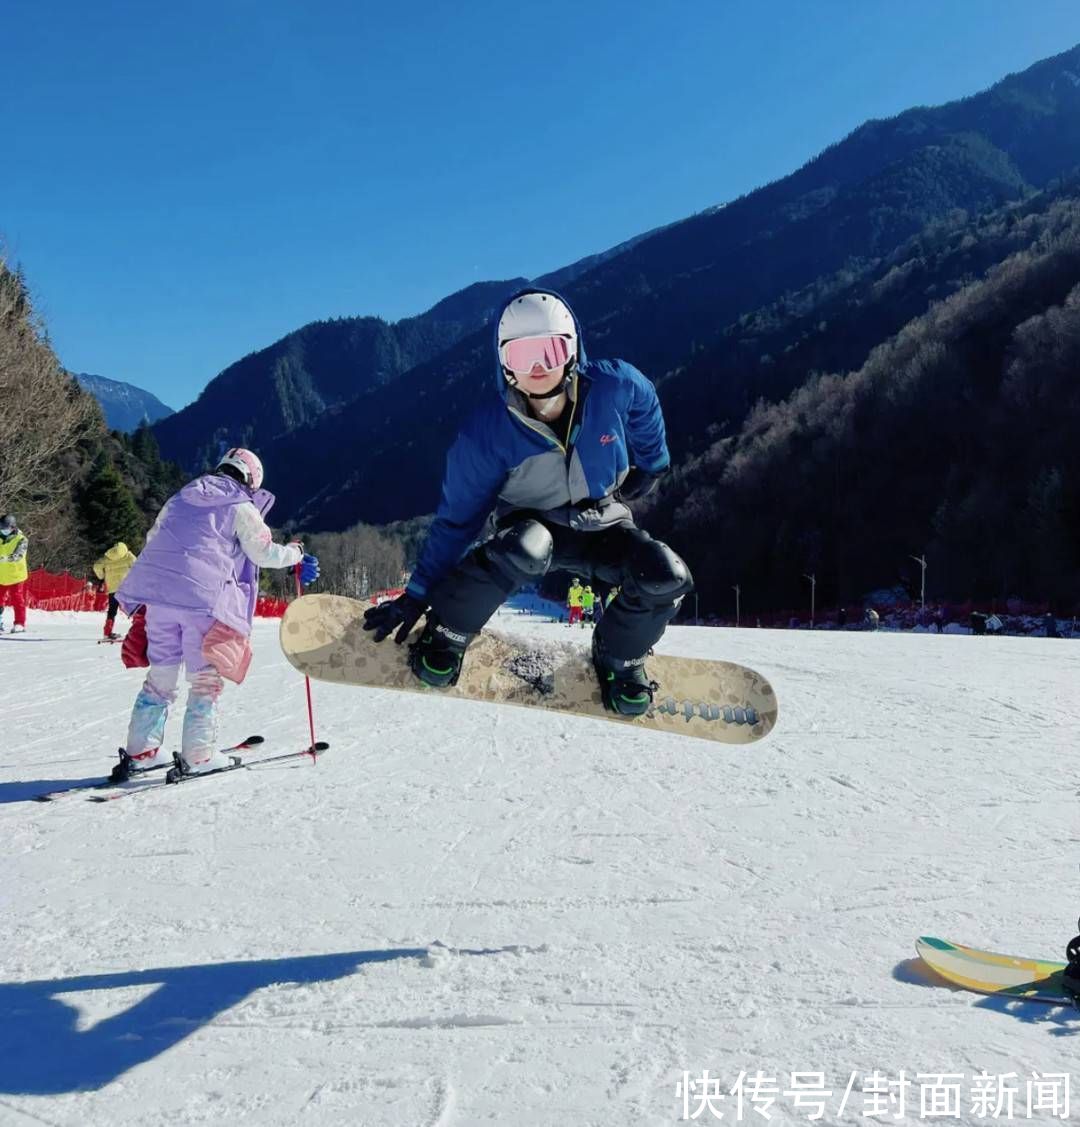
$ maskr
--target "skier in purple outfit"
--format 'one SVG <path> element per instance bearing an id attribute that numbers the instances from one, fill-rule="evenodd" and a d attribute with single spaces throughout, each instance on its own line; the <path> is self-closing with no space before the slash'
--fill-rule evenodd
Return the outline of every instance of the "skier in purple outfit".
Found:
<path id="1" fill-rule="evenodd" d="M 180 749 L 182 771 L 199 774 L 228 766 L 231 760 L 217 749 L 217 703 L 226 679 L 241 682 L 251 658 L 249 639 L 257 599 L 259 567 L 286 568 L 301 564 L 300 578 L 305 585 L 318 577 L 318 561 L 297 543 L 276 544 L 264 519 L 275 497 L 261 488 L 264 470 L 258 457 L 246 448 L 228 449 L 214 472 L 197 477 L 166 502 L 148 535 L 145 548 L 116 592 L 119 603 L 129 615 L 145 604 L 149 672 L 135 701 L 117 775 L 122 776 L 173 761 L 162 747 L 168 708 L 176 700 L 181 664 L 185 667 L 189 688 Z"/>

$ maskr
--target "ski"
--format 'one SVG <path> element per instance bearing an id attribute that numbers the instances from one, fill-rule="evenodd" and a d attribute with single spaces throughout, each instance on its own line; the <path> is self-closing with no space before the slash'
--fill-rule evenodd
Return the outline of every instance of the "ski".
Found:
<path id="1" fill-rule="evenodd" d="M 140 770 L 134 770 L 127 779 L 116 781 L 108 777 L 92 781 L 79 783 L 33 796 L 33 800 L 42 803 L 55 801 L 64 797 L 86 790 L 109 790 L 120 787 L 158 771 L 173 768 L 174 763 L 164 763 Z M 243 750 L 258 746 L 264 742 L 264 736 L 252 735 L 239 743 L 223 750 L 226 753 Z"/>
<path id="2" fill-rule="evenodd" d="M 107 777 L 101 779 L 77 783 L 64 787 L 33 796 L 33 801 L 41 803 L 50 803 L 85 790 L 96 789 L 107 789 L 124 784 L 114 782 Z M 172 764 L 162 763 L 133 773 L 126 782 L 172 766 Z"/>
<path id="3" fill-rule="evenodd" d="M 315 763 L 320 755 L 329 749 L 329 743 L 321 741 L 306 749 L 274 755 L 247 762 L 234 755 L 232 765 L 210 771 L 198 773 L 184 773 L 173 767 L 167 773 L 165 778 L 152 780 L 145 785 L 127 789 L 118 790 L 114 793 L 87 796 L 89 802 L 102 803 L 158 791 L 164 787 L 213 777 L 238 770 L 257 768 L 275 763 L 306 758 Z M 242 744 L 235 749 L 225 749 L 226 752 L 244 749 Z"/>

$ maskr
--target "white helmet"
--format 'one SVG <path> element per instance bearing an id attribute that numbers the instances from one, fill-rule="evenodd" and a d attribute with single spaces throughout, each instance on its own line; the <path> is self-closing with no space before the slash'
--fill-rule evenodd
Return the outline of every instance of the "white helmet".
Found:
<path id="1" fill-rule="evenodd" d="M 242 483 L 251 489 L 259 489 L 262 485 L 264 473 L 262 464 L 259 458 L 251 451 L 243 448 L 229 448 L 219 461 L 217 468 L 230 467 L 236 471 L 242 479 Z"/>
<path id="2" fill-rule="evenodd" d="M 502 364 L 502 347 L 507 341 L 530 337 L 561 336 L 570 338 L 570 352 L 576 358 L 577 352 L 577 330 L 573 314 L 563 301 L 552 294 L 529 292 L 514 298 L 505 308 L 499 320 L 497 332 L 500 360 Z"/>

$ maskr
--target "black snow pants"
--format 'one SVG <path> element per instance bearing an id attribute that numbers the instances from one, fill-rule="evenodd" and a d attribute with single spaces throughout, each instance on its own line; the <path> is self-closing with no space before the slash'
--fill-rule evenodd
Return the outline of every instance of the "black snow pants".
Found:
<path id="1" fill-rule="evenodd" d="M 596 629 L 596 640 L 612 657 L 628 659 L 644 656 L 660 638 L 684 596 L 694 588 L 688 566 L 672 549 L 629 522 L 585 532 L 543 521 L 541 514 L 523 513 L 504 518 L 497 534 L 468 554 L 457 567 L 430 591 L 430 605 L 438 620 L 456 633 L 477 634 L 501 604 L 519 587 L 537 582 L 551 569 L 563 569 L 585 580 L 593 577 L 620 588 Z"/>

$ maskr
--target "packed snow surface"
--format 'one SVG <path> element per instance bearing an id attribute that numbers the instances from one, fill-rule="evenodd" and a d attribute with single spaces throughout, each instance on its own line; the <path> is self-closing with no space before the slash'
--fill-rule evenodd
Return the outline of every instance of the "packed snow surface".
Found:
<path id="1" fill-rule="evenodd" d="M 660 645 L 665 652 L 741 661 L 769 676 L 781 702 L 778 728 L 764 743 L 737 749 L 601 721 L 313 683 L 316 735 L 332 744 L 318 765 L 267 766 L 97 805 L 80 795 L 41 805 L 32 795 L 107 772 L 140 680 L 99 637 L 102 616 L 31 613 L 27 635 L 0 635 L 0 842 L 0 1124 L 245 1124 L 467 1127 L 484 1123 L 565 1127 L 701 1122 L 920 1122 L 935 1092 L 960 1091 L 955 1113 L 933 1121 L 979 1123 L 973 1088 L 1015 1085 L 1014 1118 L 1054 1119 L 1063 1082 L 1076 1060 L 1080 1014 L 1061 1008 L 983 998 L 936 982 L 914 957 L 913 940 L 922 933 L 1031 957 L 1060 958 L 1080 907 L 1078 812 L 1080 643 L 1045 639 L 673 628 Z M 222 743 L 262 733 L 268 755 L 309 743 L 303 680 L 278 653 L 275 622 L 258 622 L 252 675 L 223 696 Z M 568 627 L 503 613 L 499 626 L 565 640 Z"/>

